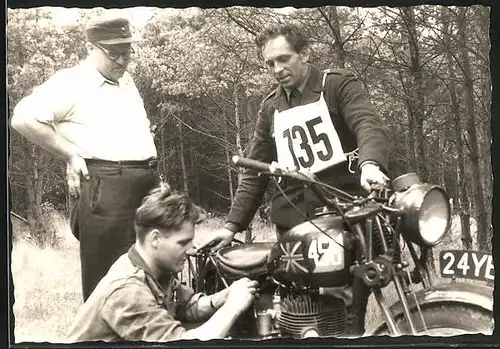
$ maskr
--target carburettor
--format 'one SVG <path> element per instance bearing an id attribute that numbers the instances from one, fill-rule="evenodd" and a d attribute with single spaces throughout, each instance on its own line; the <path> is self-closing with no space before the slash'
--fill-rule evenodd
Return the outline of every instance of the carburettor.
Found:
<path id="1" fill-rule="evenodd" d="M 254 304 L 254 315 L 256 323 L 256 328 L 257 334 L 263 338 L 268 338 L 279 337 L 280 333 L 278 322 L 279 317 L 281 313 L 281 298 L 278 291 L 274 294 L 262 294 Z"/>

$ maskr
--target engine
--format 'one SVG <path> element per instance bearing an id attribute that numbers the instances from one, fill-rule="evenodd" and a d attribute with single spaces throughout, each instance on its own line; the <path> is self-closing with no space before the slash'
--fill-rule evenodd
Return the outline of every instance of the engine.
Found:
<path id="1" fill-rule="evenodd" d="M 346 315 L 345 304 L 341 299 L 320 295 L 311 295 L 301 294 L 303 295 L 289 296 L 282 299 L 281 304 L 281 313 L 278 322 L 282 335 L 288 335 L 295 338 L 299 338 L 308 337 L 307 333 L 313 332 L 322 337 L 334 336 L 336 337 L 344 335 L 346 324 Z"/>
<path id="2" fill-rule="evenodd" d="M 260 300 L 255 304 L 254 313 L 256 324 L 256 333 L 263 338 L 282 337 L 302 338 L 313 336 L 330 337 L 328 336 L 340 337 L 345 333 L 346 325 L 346 309 L 344 301 L 341 299 L 325 295 L 301 293 L 302 294 L 288 294 L 281 297 L 277 295 L 262 295 Z"/>

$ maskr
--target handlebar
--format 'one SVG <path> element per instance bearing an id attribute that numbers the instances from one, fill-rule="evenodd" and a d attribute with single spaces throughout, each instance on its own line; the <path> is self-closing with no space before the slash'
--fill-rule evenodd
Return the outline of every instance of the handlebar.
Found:
<path id="1" fill-rule="evenodd" d="M 336 206 L 340 204 L 326 197 L 324 192 L 318 183 L 316 179 L 309 175 L 296 171 L 283 170 L 278 167 L 275 170 L 271 164 L 266 163 L 252 159 L 241 157 L 236 155 L 232 157 L 233 163 L 237 166 L 243 167 L 249 169 L 255 170 L 262 173 L 287 177 L 295 179 L 300 181 L 307 182 L 311 185 L 311 188 L 318 197 L 322 201 L 329 206 Z M 335 195 L 349 202 L 353 202 L 356 198 L 352 195 L 334 187 L 328 187 L 333 191 Z"/>
<path id="2" fill-rule="evenodd" d="M 248 158 L 246 158 L 235 155 L 232 158 L 233 163 L 237 166 L 238 166 L 262 172 L 271 172 L 270 164 L 262 162 Z"/>

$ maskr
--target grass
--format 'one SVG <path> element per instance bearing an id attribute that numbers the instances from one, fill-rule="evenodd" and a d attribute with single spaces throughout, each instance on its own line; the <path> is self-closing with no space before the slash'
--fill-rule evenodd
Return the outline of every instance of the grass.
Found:
<path id="1" fill-rule="evenodd" d="M 59 244 L 57 248 L 46 247 L 41 249 L 28 239 L 15 239 L 12 252 L 11 267 L 14 285 L 14 301 L 13 310 L 15 318 L 14 334 L 16 343 L 25 342 L 64 342 L 68 330 L 76 313 L 82 302 L 80 271 L 79 248 L 78 242 L 71 233 L 66 218 L 56 214 L 52 219 L 52 224 L 57 232 Z M 268 241 L 275 240 L 276 236 L 273 229 L 268 225 L 258 222 L 253 225 L 257 237 L 254 241 Z M 221 219 L 213 218 L 200 225 L 197 229 L 195 240 L 200 239 L 207 234 L 222 227 L 223 223 Z M 371 295 L 367 311 L 367 329 L 372 320 L 379 315 L 379 309 Z M 441 248 L 451 249 L 455 248 L 460 249 L 460 241 L 456 234 L 451 234 Z M 389 285 L 384 292 L 389 305 L 397 300 L 396 293 L 393 287 Z M 236 236 L 243 241 L 245 236 Z M 439 256 L 437 250 L 434 255 Z"/>
<path id="2" fill-rule="evenodd" d="M 54 221 L 59 236 L 60 246 L 56 249 L 50 247 L 40 248 L 30 241 L 24 240 L 18 240 L 14 242 L 12 251 L 11 266 L 14 288 L 14 298 L 13 311 L 15 319 L 14 337 L 16 343 L 23 342 L 62 342 L 66 336 L 70 325 L 78 309 L 83 302 L 81 288 L 79 250 L 78 242 L 72 235 L 65 219 L 57 216 Z"/>

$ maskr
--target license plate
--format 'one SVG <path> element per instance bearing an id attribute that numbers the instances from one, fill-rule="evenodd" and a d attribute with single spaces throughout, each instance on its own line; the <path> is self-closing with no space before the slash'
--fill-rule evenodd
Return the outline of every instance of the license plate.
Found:
<path id="1" fill-rule="evenodd" d="M 441 275 L 443 277 L 449 278 L 454 277 L 488 281 L 486 280 L 494 280 L 494 268 L 492 255 L 483 252 L 477 251 L 449 250 L 440 251 L 440 256 L 439 260 Z"/>

